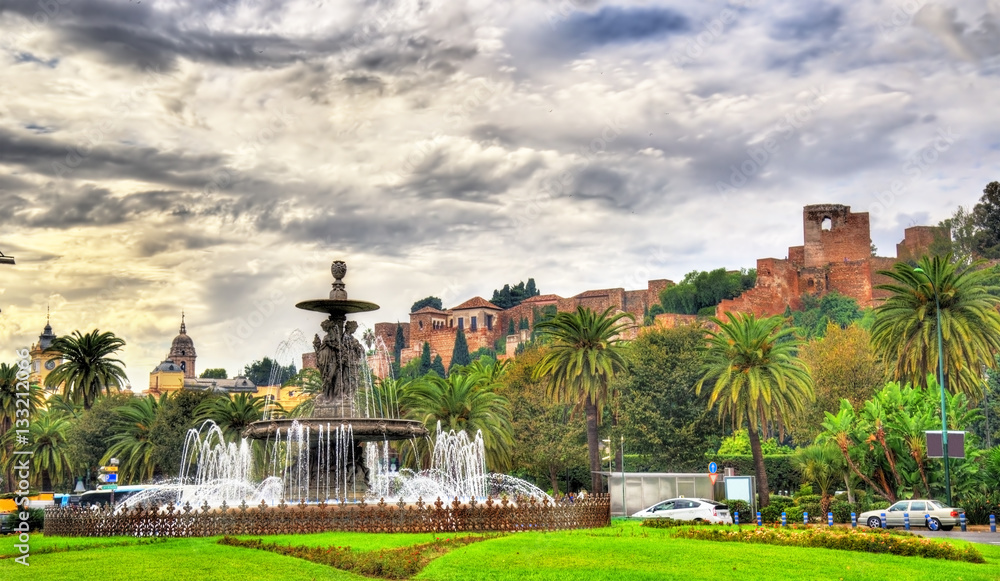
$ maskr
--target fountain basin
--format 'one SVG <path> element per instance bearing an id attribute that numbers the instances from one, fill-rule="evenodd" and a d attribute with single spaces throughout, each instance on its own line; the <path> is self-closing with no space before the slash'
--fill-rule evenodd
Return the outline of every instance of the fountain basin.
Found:
<path id="1" fill-rule="evenodd" d="M 296 308 L 333 315 L 341 315 L 356 313 L 373 311 L 379 309 L 379 305 L 371 302 L 365 301 L 345 299 L 314 299 L 300 302 L 296 304 Z"/>
<path id="2" fill-rule="evenodd" d="M 404 440 L 428 436 L 428 430 L 417 420 L 349 417 L 337 418 L 315 418 L 276 419 L 254 422 L 244 431 L 243 436 L 254 439 L 272 439 L 278 431 L 288 434 L 293 422 L 307 429 L 313 434 L 317 434 L 321 427 L 325 430 L 327 426 L 334 429 L 338 426 L 351 426 L 352 439 L 356 442 L 372 442 Z"/>

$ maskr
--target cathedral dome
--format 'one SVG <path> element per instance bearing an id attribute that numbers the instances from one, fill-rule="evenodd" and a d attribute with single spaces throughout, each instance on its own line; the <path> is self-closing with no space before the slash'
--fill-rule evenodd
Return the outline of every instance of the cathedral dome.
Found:
<path id="1" fill-rule="evenodd" d="M 193 341 L 186 333 L 186 328 L 182 317 L 182 321 L 179 333 L 172 341 L 171 347 L 168 358 L 173 359 L 176 357 L 196 357 L 196 353 Z"/>

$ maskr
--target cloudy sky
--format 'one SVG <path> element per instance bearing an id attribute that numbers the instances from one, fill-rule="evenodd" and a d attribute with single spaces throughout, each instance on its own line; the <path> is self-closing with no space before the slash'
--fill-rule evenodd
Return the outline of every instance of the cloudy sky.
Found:
<path id="1" fill-rule="evenodd" d="M 123 357 L 133 386 L 145 388 L 150 370 L 165 356 L 183 310 L 198 352 L 198 369 L 225 367 L 232 373 L 264 355 L 297 358 L 321 317 L 294 309 L 294 302 L 327 296 L 331 259 L 348 261 L 348 294 L 383 305 L 360 323 L 405 319 L 411 302 L 433 294 L 449 306 L 532 276 L 542 292 L 569 296 L 592 287 L 644 288 L 647 278 L 679 279 L 693 269 L 753 267 L 758 256 L 784 257 L 787 246 L 801 244 L 801 206 L 839 202 L 871 213 L 873 242 L 890 257 L 906 226 L 935 223 L 978 200 L 986 183 L 1000 178 L 1000 35 L 1000 1 L 777 2 L 656 2 L 432 0 L 349 2 L 338 0 L 4 0 L 0 8 L 0 251 L 17 258 L 17 266 L 0 266 L 0 342 L 9 353 L 38 339 L 50 304 L 54 331 L 109 329 L 128 341 Z"/>

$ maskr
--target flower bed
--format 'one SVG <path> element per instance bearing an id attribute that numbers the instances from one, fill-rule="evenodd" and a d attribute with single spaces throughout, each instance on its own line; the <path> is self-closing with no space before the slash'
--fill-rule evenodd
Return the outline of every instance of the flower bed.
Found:
<path id="1" fill-rule="evenodd" d="M 475 536 L 436 538 L 434 542 L 399 548 L 365 552 L 354 550 L 347 546 L 341 547 L 322 547 L 281 545 L 277 543 L 265 543 L 260 539 L 241 540 L 233 537 L 226 536 L 217 542 L 223 545 L 263 550 L 298 558 L 366 576 L 390 579 L 406 579 L 416 574 L 433 559 L 455 548 L 486 539 L 482 536 Z"/>
<path id="2" fill-rule="evenodd" d="M 854 551 L 962 561 L 973 563 L 986 563 L 983 555 L 971 545 L 961 550 L 950 544 L 914 536 L 909 533 L 876 529 L 809 528 L 799 527 L 788 529 L 765 527 L 742 528 L 720 527 L 691 527 L 677 530 L 671 537 L 727 542 L 739 542 L 804 547 L 835 549 Z"/>

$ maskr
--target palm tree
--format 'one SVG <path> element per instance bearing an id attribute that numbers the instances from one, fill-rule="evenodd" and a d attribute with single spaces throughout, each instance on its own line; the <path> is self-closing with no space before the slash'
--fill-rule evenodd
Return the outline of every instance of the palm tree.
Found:
<path id="1" fill-rule="evenodd" d="M 70 452 L 70 445 L 68 441 L 68 433 L 72 425 L 71 420 L 60 414 L 42 411 L 32 419 L 29 427 L 27 451 L 31 452 L 31 485 L 36 486 L 40 485 L 42 491 L 53 491 L 52 484 L 54 477 L 65 480 L 72 479 L 75 465 Z M 12 444 L 15 439 L 15 431 L 10 431 L 4 439 L 5 444 Z M 16 457 L 12 455 L 7 459 L 5 470 L 12 469 Z"/>
<path id="2" fill-rule="evenodd" d="M 831 501 L 831 492 L 843 473 L 843 459 L 838 449 L 830 441 L 825 444 L 816 444 L 798 449 L 792 457 L 793 462 L 805 480 L 815 482 L 820 489 L 822 514 L 827 514 Z"/>
<path id="3" fill-rule="evenodd" d="M 400 407 L 404 409 L 407 417 L 422 422 L 431 434 L 435 434 L 438 423 L 443 431 L 465 432 L 473 437 L 480 431 L 483 437 L 487 466 L 494 471 L 504 471 L 510 468 L 513 451 L 513 433 L 510 407 L 507 399 L 493 392 L 493 386 L 486 384 L 481 377 L 456 374 L 443 378 L 434 374 L 430 374 L 404 385 L 400 399 Z M 420 451 L 422 465 L 426 466 L 429 460 L 429 450 L 424 446 Z"/>
<path id="4" fill-rule="evenodd" d="M 34 383 L 29 383 L 27 392 L 18 390 L 17 374 L 20 366 L 0 362 L 0 438 L 9 432 L 15 425 L 16 420 L 26 420 L 44 405 L 44 400 L 40 386 Z M 3 458 L 12 458 L 13 438 L 4 445 Z M 12 473 L 5 471 L 6 489 L 11 491 L 14 487 L 14 479 Z M 20 422 L 19 426 L 24 427 L 30 422 Z"/>
<path id="5" fill-rule="evenodd" d="M 728 321 L 724 322 L 717 318 L 712 318 L 719 331 L 709 331 L 708 343 L 704 350 L 704 375 L 695 388 L 699 395 L 704 385 L 710 382 L 709 408 L 718 407 L 720 421 L 730 420 L 735 430 L 747 425 L 755 468 L 761 507 L 769 505 L 769 495 L 759 431 L 766 430 L 772 425 L 786 423 L 803 410 L 806 402 L 814 399 L 812 378 L 806 365 L 797 357 L 796 352 L 803 341 L 794 336 L 795 328 L 778 329 L 784 322 L 780 316 L 758 319 L 755 315 L 726 313 Z"/>
<path id="6" fill-rule="evenodd" d="M 535 328 L 543 340 L 552 342 L 533 373 L 533 380 L 546 379 L 546 396 L 554 402 L 574 405 L 574 414 L 582 409 L 586 415 L 588 455 L 592 478 L 592 492 L 602 490 L 598 426 L 601 422 L 604 408 L 609 402 L 609 384 L 614 376 L 627 368 L 618 335 L 630 325 L 622 319 L 635 320 L 630 313 L 619 313 L 612 315 L 613 306 L 599 314 L 579 306 L 575 312 L 562 312 L 537 324 Z"/>
<path id="7" fill-rule="evenodd" d="M 238 393 L 232 399 L 225 397 L 216 398 L 203 402 L 196 411 L 196 416 L 201 420 L 212 420 L 219 426 L 227 440 L 234 441 L 240 438 L 243 432 L 250 424 L 263 418 L 263 412 L 266 402 L 264 398 L 257 398 L 247 393 Z"/>
<path id="8" fill-rule="evenodd" d="M 894 377 L 902 383 L 925 386 L 928 374 L 938 374 L 937 326 L 938 314 L 936 299 L 939 305 L 946 385 L 951 391 L 965 393 L 974 403 L 982 397 L 983 369 L 996 367 L 996 354 L 1000 352 L 1000 297 L 1000 288 L 994 284 L 995 273 L 978 262 L 966 268 L 952 262 L 950 256 L 922 257 L 918 269 L 906 263 L 897 263 L 892 270 L 878 272 L 895 282 L 875 287 L 891 293 L 885 302 L 875 310 L 876 317 L 872 330 L 872 344 L 885 355 L 886 360 L 895 362 Z"/>
<path id="9" fill-rule="evenodd" d="M 157 468 L 153 456 L 157 447 L 152 438 L 152 429 L 161 408 L 169 395 L 163 393 L 159 399 L 153 396 L 132 399 L 127 405 L 117 408 L 115 411 L 119 418 L 119 432 L 110 438 L 112 444 L 100 462 L 105 463 L 112 457 L 120 458 L 120 477 L 125 480 L 148 481 L 152 479 Z"/>
<path id="10" fill-rule="evenodd" d="M 96 329 L 83 336 L 77 329 L 71 336 L 57 337 L 46 352 L 59 352 L 64 362 L 55 368 L 45 379 L 45 386 L 52 387 L 64 383 L 64 396 L 70 397 L 75 403 L 83 403 L 85 409 L 90 409 L 97 398 L 112 389 L 119 390 L 126 381 L 123 361 L 110 357 L 125 345 L 125 341 L 110 332 L 102 333 Z"/>

